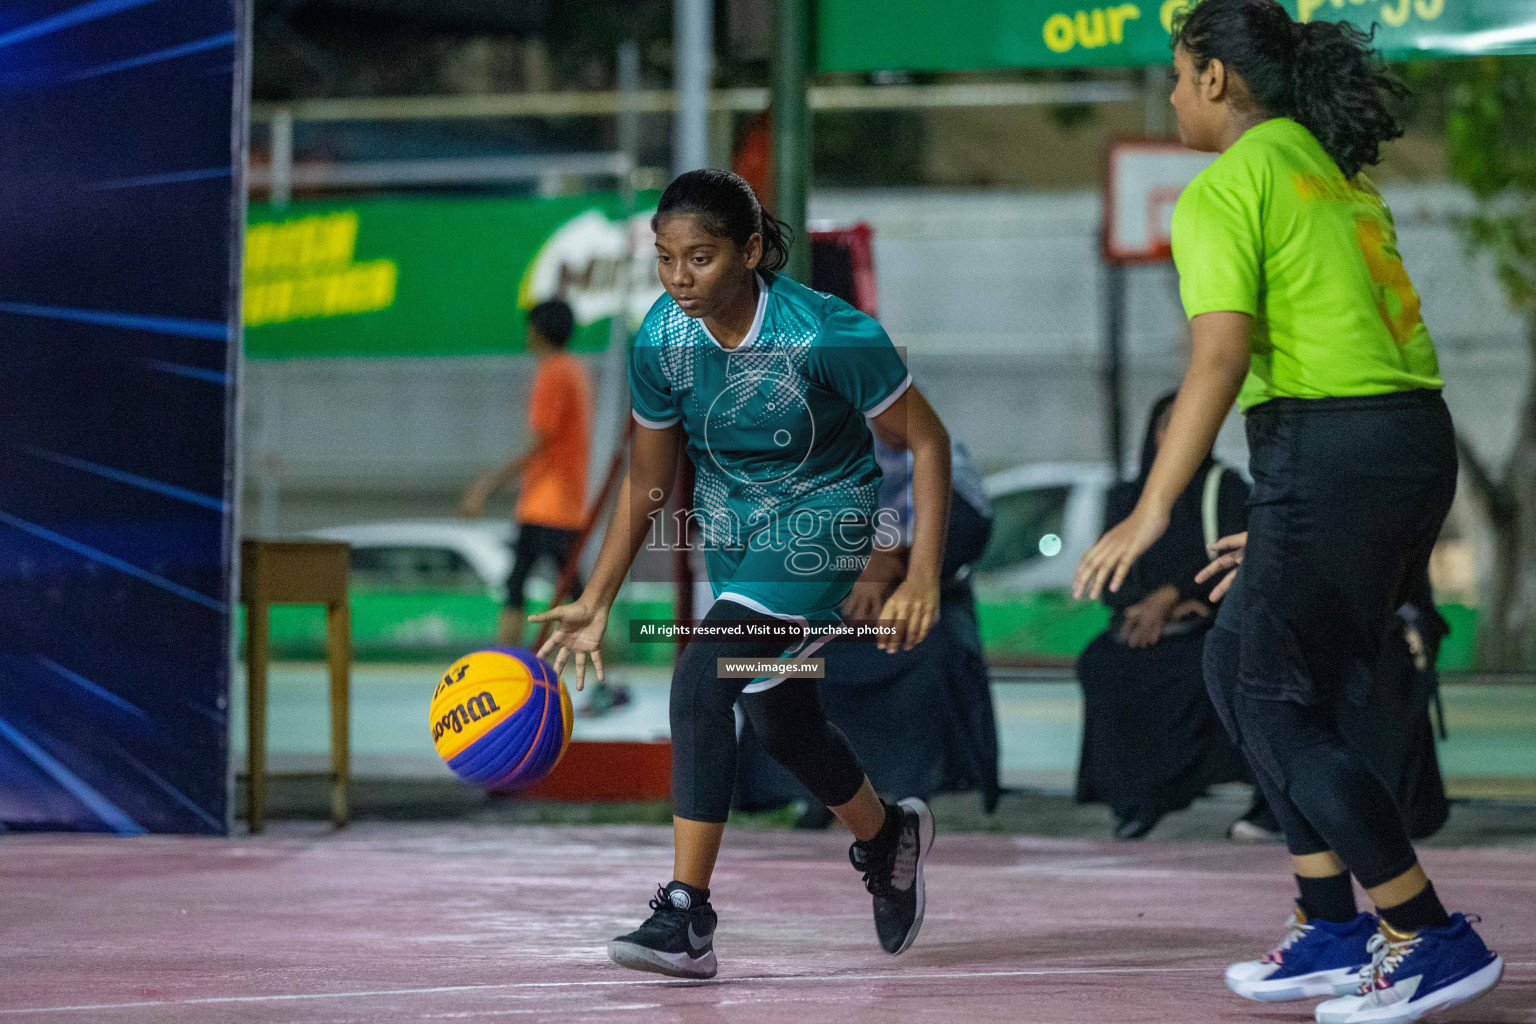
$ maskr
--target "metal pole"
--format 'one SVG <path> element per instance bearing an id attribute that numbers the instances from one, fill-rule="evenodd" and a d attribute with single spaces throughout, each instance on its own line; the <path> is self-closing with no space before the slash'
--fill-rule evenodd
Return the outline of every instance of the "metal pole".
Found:
<path id="1" fill-rule="evenodd" d="M 807 200 L 811 167 L 810 122 L 807 97 L 810 68 L 810 0 L 778 0 L 777 47 L 771 101 L 776 214 L 795 233 L 785 274 L 808 285 L 811 265 L 809 241 L 806 236 Z"/>
<path id="2" fill-rule="evenodd" d="M 1146 134 L 1151 137 L 1162 137 L 1168 133 L 1168 117 L 1170 109 L 1169 96 L 1172 85 L 1172 78 L 1169 65 L 1152 65 L 1143 69 L 1144 83 L 1144 117 Z"/>
<path id="3" fill-rule="evenodd" d="M 708 166 L 709 156 L 708 134 L 713 53 L 713 0 L 675 0 L 674 15 L 675 85 L 678 103 L 674 126 L 674 175 Z"/>
<path id="4" fill-rule="evenodd" d="M 1145 87 L 1127 80 L 1059 82 L 959 82 L 900 85 L 831 84 L 813 86 L 808 93 L 812 110 L 885 110 L 954 109 L 1136 102 L 1145 98 Z M 595 91 L 299 100 L 291 105 L 296 123 L 532 117 L 612 117 L 618 112 L 621 100 L 616 90 Z M 718 112 L 757 113 L 768 108 L 770 88 L 737 87 L 712 90 L 710 98 L 711 110 Z M 672 90 L 651 89 L 641 91 L 634 102 L 641 113 L 671 114 L 676 110 L 676 95 Z M 271 105 L 253 104 L 252 123 L 270 123 L 277 108 Z"/>
<path id="5" fill-rule="evenodd" d="M 713 0 L 675 0 L 675 88 L 677 103 L 674 125 L 674 175 L 708 166 L 709 156 L 708 138 L 713 31 Z M 683 532 L 674 555 L 674 616 L 679 619 L 691 619 L 695 615 L 693 604 L 694 574 L 689 558 L 687 527 L 690 517 L 683 516 Z M 678 461 L 676 483 L 672 505 L 678 509 L 689 510 L 693 507 L 693 466 L 686 456 Z M 680 654 L 687 641 L 680 637 L 677 649 Z"/>
<path id="6" fill-rule="evenodd" d="M 619 109 L 617 127 L 617 150 L 631 157 L 632 163 L 636 161 L 639 147 L 639 114 L 637 102 L 641 87 L 640 76 L 640 54 L 638 42 L 632 39 L 623 41 L 618 48 L 617 65 L 617 81 L 619 97 Z M 632 193 L 632 184 L 628 179 L 621 183 L 621 189 L 627 189 Z"/>
<path id="7" fill-rule="evenodd" d="M 255 393 L 260 416 L 255 431 L 256 468 L 258 473 L 256 531 L 258 537 L 271 539 L 280 535 L 281 503 L 279 474 L 281 467 L 281 383 L 277 365 L 269 362 L 257 379 L 259 386 Z"/>
<path id="8" fill-rule="evenodd" d="M 589 472 L 589 490 L 595 494 L 617 446 L 621 444 L 628 414 L 625 377 L 630 331 L 630 305 L 636 274 L 649 267 L 649 254 L 638 252 L 632 232 L 636 203 L 632 171 L 619 177 L 620 209 L 625 235 L 625 251 L 619 258 L 615 312 L 610 321 L 608 345 L 601 361 L 601 380 L 592 456 Z M 639 113 L 633 103 L 621 103 L 617 129 L 618 148 L 632 168 L 638 164 L 639 130 Z M 618 52 L 618 84 L 621 98 L 634 99 L 640 87 L 638 42 L 628 40 L 620 44 Z"/>
<path id="9" fill-rule="evenodd" d="M 258 483 L 257 536 L 269 538 L 279 535 L 281 496 L 278 476 L 281 456 L 279 446 L 281 407 L 278 373 L 266 372 L 259 376 L 263 389 L 257 396 L 260 419 L 256 435 Z M 269 200 L 273 210 L 287 209 L 291 199 L 293 160 L 293 134 L 294 122 L 291 110 L 285 107 L 275 111 L 271 124 L 270 169 L 271 176 Z"/>
<path id="10" fill-rule="evenodd" d="M 1108 446 L 1110 462 L 1115 481 L 1122 478 L 1124 462 L 1123 437 L 1124 403 L 1123 360 L 1125 314 L 1125 268 L 1123 264 L 1113 261 L 1106 263 L 1106 345 L 1103 382 L 1108 424 Z"/>
<path id="11" fill-rule="evenodd" d="M 294 122 L 291 110 L 285 107 L 277 110 L 272 117 L 270 154 L 271 168 L 270 203 L 274 209 L 282 209 L 288 206 L 291 196 L 293 157 L 293 136 Z"/>

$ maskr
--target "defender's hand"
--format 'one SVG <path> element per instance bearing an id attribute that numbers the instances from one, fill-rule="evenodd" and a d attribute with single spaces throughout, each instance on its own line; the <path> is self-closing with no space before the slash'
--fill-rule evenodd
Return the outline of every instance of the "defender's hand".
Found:
<path id="1" fill-rule="evenodd" d="M 1074 598 L 1098 599 L 1106 583 L 1110 591 L 1117 593 L 1133 563 L 1162 536 L 1168 525 L 1168 513 L 1148 510 L 1139 505 L 1126 519 L 1110 530 L 1083 557 L 1074 576 L 1073 592 Z"/>
<path id="2" fill-rule="evenodd" d="M 1208 551 L 1213 560 L 1195 576 L 1196 583 L 1203 583 L 1224 570 L 1226 574 L 1213 589 L 1209 599 L 1213 603 L 1218 602 L 1230 588 L 1234 581 L 1237 573 L 1237 567 L 1241 565 L 1244 558 L 1247 535 L 1247 531 L 1221 538 L 1211 545 Z"/>

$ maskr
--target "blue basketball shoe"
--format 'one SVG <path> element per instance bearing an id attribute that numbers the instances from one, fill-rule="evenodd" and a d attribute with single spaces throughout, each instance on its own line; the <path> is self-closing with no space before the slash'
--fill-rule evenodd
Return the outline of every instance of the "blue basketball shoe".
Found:
<path id="1" fill-rule="evenodd" d="M 1316 1020 L 1322 1024 L 1391 1024 L 1414 1021 L 1429 1013 L 1464 1003 L 1488 992 L 1499 982 L 1504 965 L 1502 958 L 1489 951 L 1463 914 L 1454 914 L 1448 926 L 1422 929 L 1412 934 L 1397 933 L 1383 923 L 1380 932 L 1370 940 L 1371 961 L 1360 973 L 1357 993 L 1326 1001 L 1316 1008 Z"/>
<path id="2" fill-rule="evenodd" d="M 1251 1000 L 1272 1001 L 1341 994 L 1354 991 L 1358 985 L 1361 969 L 1371 961 L 1368 944 L 1376 933 L 1377 921 L 1373 915 L 1361 913 L 1348 922 L 1309 921 L 1299 906 L 1293 909 L 1286 935 L 1276 948 L 1257 960 L 1232 964 L 1225 973 L 1226 985 L 1238 995 Z"/>

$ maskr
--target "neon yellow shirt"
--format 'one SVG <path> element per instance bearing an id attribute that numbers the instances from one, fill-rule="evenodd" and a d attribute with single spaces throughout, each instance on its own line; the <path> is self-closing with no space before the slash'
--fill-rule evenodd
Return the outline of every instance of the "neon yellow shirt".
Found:
<path id="1" fill-rule="evenodd" d="M 1237 401 L 1242 411 L 1275 397 L 1311 398 L 1370 395 L 1442 387 L 1435 348 L 1419 315 L 1419 298 L 1403 267 L 1391 214 L 1375 186 L 1363 173 L 1348 181 L 1309 130 L 1289 118 L 1276 118 L 1252 127 L 1183 191 L 1173 214 L 1171 241 L 1183 306 L 1189 319 L 1206 312 L 1237 311 L 1254 317 L 1250 336 L 1251 368 Z"/>

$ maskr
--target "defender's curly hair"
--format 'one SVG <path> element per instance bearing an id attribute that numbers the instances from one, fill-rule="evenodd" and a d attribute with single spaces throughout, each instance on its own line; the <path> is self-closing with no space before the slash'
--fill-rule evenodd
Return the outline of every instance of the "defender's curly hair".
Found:
<path id="1" fill-rule="evenodd" d="M 1173 46 L 1185 48 L 1200 72 L 1215 58 L 1242 78 L 1254 102 L 1271 115 L 1291 117 L 1311 131 L 1348 179 L 1380 160 L 1380 145 L 1401 136 L 1405 130 L 1388 105 L 1409 95 L 1406 86 L 1388 71 L 1371 45 L 1374 36 L 1349 23 L 1320 20 L 1297 23 L 1277 0 L 1202 0 L 1179 13 L 1173 25 Z"/>

